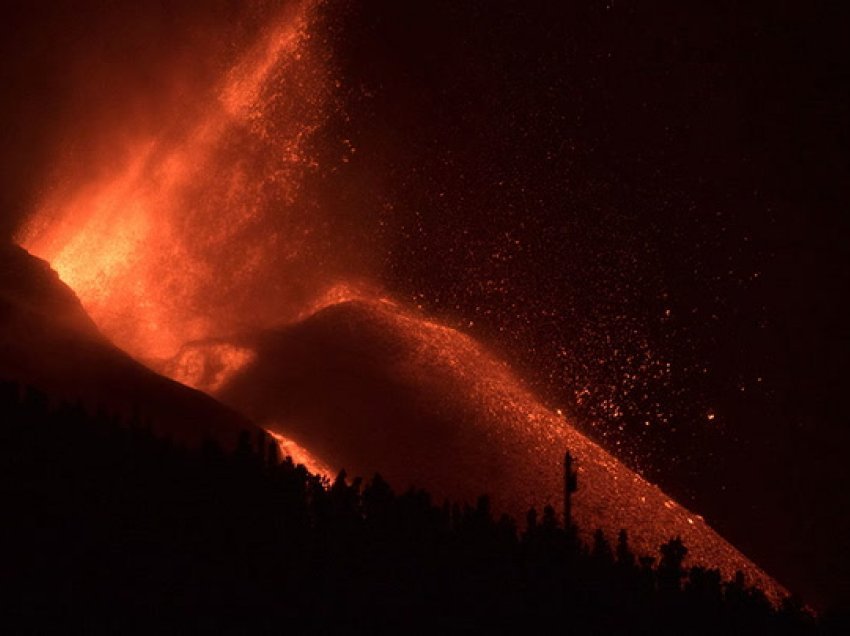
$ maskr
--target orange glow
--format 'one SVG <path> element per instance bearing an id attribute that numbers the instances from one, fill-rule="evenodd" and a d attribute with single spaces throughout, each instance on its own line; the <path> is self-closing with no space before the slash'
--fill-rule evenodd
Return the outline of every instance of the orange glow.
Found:
<path id="1" fill-rule="evenodd" d="M 252 362 L 257 357 L 251 349 L 227 343 L 208 343 L 201 349 L 188 345 L 183 347 L 173 360 L 169 362 L 164 370 L 169 377 L 188 386 L 210 393 L 217 391 L 233 376 Z"/>
<path id="2" fill-rule="evenodd" d="M 270 26 L 228 71 L 198 106 L 199 116 L 127 142 L 122 134 L 115 134 L 114 152 L 82 178 L 50 190 L 16 238 L 24 248 L 48 261 L 75 291 L 101 330 L 120 346 L 141 360 L 169 359 L 186 342 L 237 329 L 243 322 L 285 314 L 284 308 L 250 289 L 260 268 L 279 269 L 303 255 L 302 219 L 290 218 L 304 172 L 316 167 L 305 145 L 321 122 L 328 93 L 325 68 L 309 47 L 309 17 L 315 2 L 303 1 L 269 21 Z M 274 118 L 264 116 L 274 110 Z"/>
<path id="3" fill-rule="evenodd" d="M 332 87 L 323 56 L 313 51 L 309 29 L 315 0 L 304 0 L 273 19 L 258 41 L 243 47 L 242 55 L 197 107 L 200 115 L 128 140 L 118 135 L 115 152 L 81 180 L 62 183 L 48 192 L 16 238 L 27 250 L 49 261 L 78 296 L 95 323 L 117 346 L 181 382 L 216 395 L 257 360 L 257 350 L 232 335 L 308 318 L 329 307 L 356 300 L 370 309 L 370 318 L 389 333 L 402 334 L 407 355 L 393 360 L 393 374 L 440 397 L 462 388 L 466 414 L 472 413 L 506 462 L 514 461 L 519 474 L 508 474 L 514 504 L 540 504 L 539 497 L 560 492 L 560 464 L 564 447 L 577 455 L 581 484 L 575 501 L 584 529 L 604 528 L 613 537 L 622 526 L 630 529 L 636 548 L 651 552 L 672 533 L 680 533 L 696 559 L 720 566 L 728 576 L 739 568 L 771 591 L 777 585 L 705 524 L 568 424 L 562 413 L 547 410 L 503 363 L 471 338 L 398 305 L 365 282 L 341 282 L 316 271 L 313 234 L 321 225 L 317 210 L 298 204 L 304 177 L 318 166 L 309 142 L 330 109 Z M 288 427 L 270 416 L 254 418 L 274 435 L 284 453 L 319 475 L 333 476 L 328 466 L 283 433 Z M 489 482 L 462 484 L 476 493 L 488 491 Z M 448 467 L 461 473 L 465 466 Z"/>
<path id="4" fill-rule="evenodd" d="M 298 444 L 293 440 L 286 437 L 270 429 L 267 431 L 278 444 L 282 457 L 290 457 L 296 465 L 300 464 L 304 465 L 307 470 L 313 474 L 331 482 L 336 476 L 330 468 L 306 449 Z"/>
<path id="5" fill-rule="evenodd" d="M 279 331 L 279 339 L 291 337 L 294 347 L 276 345 L 273 356 L 285 356 L 284 366 L 313 366 L 309 358 L 328 350 L 320 343 L 327 342 L 342 349 L 341 359 L 365 348 L 371 370 L 376 364 L 384 374 L 351 403 L 324 374 L 327 367 L 344 376 L 354 375 L 360 367 L 334 361 L 314 374 L 297 372 L 290 386 L 286 369 L 278 379 L 266 362 L 261 375 L 250 375 L 254 360 L 214 394 L 277 433 L 294 436 L 311 449 L 322 448 L 324 462 L 367 476 L 377 470 L 393 485 L 416 484 L 428 490 L 436 499 L 472 499 L 483 491 L 491 495 L 493 507 L 521 519 L 529 507 L 561 502 L 561 466 L 564 448 L 576 457 L 580 484 L 572 509 L 581 531 L 589 542 L 595 529 L 602 528 L 610 538 L 627 527 L 631 545 L 641 554 L 656 554 L 658 546 L 678 534 L 689 548 L 689 563 L 708 563 L 730 578 L 740 569 L 774 601 L 784 596 L 784 589 L 713 530 L 702 517 L 683 507 L 652 483 L 643 478 L 576 429 L 562 413 L 545 407 L 504 362 L 469 336 L 386 299 L 364 297 L 334 304 L 310 317 L 305 332 L 296 325 Z M 351 450 L 364 438 L 375 439 L 375 432 L 399 426 L 399 413 L 423 419 L 405 431 L 412 441 L 410 448 L 379 448 L 365 453 Z M 388 411 L 369 409 L 365 420 L 355 410 L 359 399 L 394 404 Z M 320 344 L 298 357 L 304 333 Z M 399 395 L 415 395 L 403 410 L 397 410 Z M 203 358 L 205 346 L 200 342 L 194 354 Z M 296 389 L 299 397 L 287 403 L 286 395 Z M 328 410 L 338 415 L 334 420 L 321 419 Z M 279 412 L 290 412 L 289 421 L 280 420 Z M 351 288 L 335 291 L 344 299 Z M 272 396 L 257 387 L 265 383 Z M 308 403 L 306 409 L 291 405 Z M 315 411 L 312 402 L 322 402 Z"/>

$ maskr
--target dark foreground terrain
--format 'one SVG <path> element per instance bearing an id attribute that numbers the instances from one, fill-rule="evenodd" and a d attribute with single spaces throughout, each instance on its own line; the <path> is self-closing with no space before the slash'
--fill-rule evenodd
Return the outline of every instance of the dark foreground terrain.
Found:
<path id="1" fill-rule="evenodd" d="M 610 538 L 597 533 L 591 547 L 580 544 L 575 527 L 563 528 L 552 508 L 530 513 L 521 531 L 509 518 L 493 519 L 485 496 L 475 506 L 434 503 L 424 491 L 395 494 L 377 474 L 367 483 L 341 476 L 330 485 L 278 455 L 274 442 L 245 433 L 232 453 L 211 442 L 193 450 L 156 436 L 146 421 L 123 422 L 73 406 L 52 404 L 44 394 L 9 383 L 0 385 L 0 494 L 3 500 L 2 569 L 4 632 L 164 632 L 459 633 L 557 631 L 565 633 L 788 633 L 840 633 L 838 617 L 813 619 L 792 599 L 775 608 L 743 579 L 722 581 L 718 571 L 682 566 L 688 548 L 673 537 L 654 557 L 635 558 L 625 532 Z"/>

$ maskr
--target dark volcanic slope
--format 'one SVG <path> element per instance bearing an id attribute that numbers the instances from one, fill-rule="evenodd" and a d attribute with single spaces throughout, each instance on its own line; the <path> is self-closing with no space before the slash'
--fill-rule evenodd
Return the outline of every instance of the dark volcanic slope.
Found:
<path id="1" fill-rule="evenodd" d="M 659 545 L 677 534 L 684 539 L 695 561 L 719 567 L 727 577 L 739 569 L 776 599 L 781 587 L 709 527 L 702 518 L 685 509 L 576 430 L 560 416 L 543 408 L 502 363 L 466 336 L 403 311 L 387 302 L 355 302 L 336 304 L 299 323 L 237 344 L 256 351 L 256 358 L 216 393 L 222 400 L 310 449 L 330 464 L 367 477 L 377 470 L 399 489 L 414 485 L 428 489 L 438 498 L 468 499 L 484 492 L 492 495 L 494 507 L 521 517 L 531 504 L 561 503 L 561 461 L 566 447 L 578 458 L 580 487 L 574 505 L 577 522 L 585 532 L 602 527 L 610 537 L 622 528 L 628 528 L 638 551 L 655 554 Z M 207 350 L 214 357 L 223 344 L 200 344 L 182 356 L 195 361 Z"/>
<path id="2" fill-rule="evenodd" d="M 241 430 L 256 430 L 250 422 L 206 395 L 155 374 L 123 353 L 101 335 L 80 304 L 73 292 L 62 282 L 47 263 L 30 255 L 18 246 L 4 245 L 0 247 L 0 379 L 9 379 L 40 388 L 53 398 L 81 401 L 91 409 L 101 408 L 124 417 L 135 415 L 149 421 L 155 430 L 181 442 L 198 443 L 208 436 L 227 446 L 234 444 Z"/>

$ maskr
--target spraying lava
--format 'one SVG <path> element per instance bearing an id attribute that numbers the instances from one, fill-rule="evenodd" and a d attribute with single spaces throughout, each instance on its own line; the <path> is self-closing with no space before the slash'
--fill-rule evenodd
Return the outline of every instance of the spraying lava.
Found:
<path id="1" fill-rule="evenodd" d="M 574 450 L 584 476 L 575 514 L 588 530 L 603 526 L 610 534 L 625 526 L 636 529 L 636 544 L 648 552 L 675 533 L 683 534 L 697 558 L 723 568 L 727 576 L 742 568 L 777 598 L 782 589 L 695 516 L 627 468 L 538 402 L 506 366 L 465 335 L 435 323 L 382 295 L 352 267 L 350 237 L 335 234 L 331 218 L 308 194 L 308 181 L 321 167 L 313 140 L 335 106 L 330 62 L 312 36 L 310 19 L 318 4 L 309 0 L 293 4 L 270 20 L 256 41 L 242 46 L 236 60 L 192 112 L 162 128 L 115 142 L 126 147 L 85 176 L 76 174 L 49 191 L 17 237 L 26 249 L 48 261 L 78 296 L 101 331 L 128 353 L 175 379 L 213 394 L 275 432 L 285 451 L 305 457 L 320 473 L 342 464 L 355 471 L 383 470 L 403 487 L 413 482 L 446 497 L 468 497 L 488 489 L 501 508 L 517 513 L 541 496 L 554 498 L 560 490 L 558 465 L 565 445 Z"/>
<path id="2" fill-rule="evenodd" d="M 328 71 L 309 39 L 309 18 L 315 2 L 299 2 L 271 19 L 256 43 L 244 46 L 240 57 L 189 113 L 164 127 L 128 140 L 116 135 L 111 156 L 85 174 L 50 190 L 17 238 L 29 251 L 48 260 L 78 295 L 101 329 L 117 344 L 141 360 L 169 358 L 187 341 L 288 317 L 323 284 L 316 271 L 304 264 L 315 261 L 324 240 L 322 214 L 299 197 L 306 174 L 318 167 L 310 151 L 310 137 L 321 126 L 330 98 Z"/>

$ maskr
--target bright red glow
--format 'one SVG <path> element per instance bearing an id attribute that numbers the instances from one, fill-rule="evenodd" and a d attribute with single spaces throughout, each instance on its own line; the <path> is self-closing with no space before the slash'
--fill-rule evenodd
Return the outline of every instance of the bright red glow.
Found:
<path id="1" fill-rule="evenodd" d="M 118 133 L 109 144 L 114 151 L 88 172 L 89 177 L 65 183 L 50 191 L 18 235 L 18 242 L 33 253 L 48 260 L 79 297 L 102 331 L 120 346 L 142 360 L 173 357 L 183 343 L 288 313 L 283 305 L 302 292 L 296 284 L 283 282 L 276 295 L 255 293 L 257 282 L 304 259 L 312 221 L 294 209 L 303 175 L 316 166 L 306 146 L 311 134 L 321 124 L 328 92 L 327 72 L 309 45 L 309 17 L 315 3 L 306 0 L 274 18 L 257 43 L 249 46 L 198 106 L 199 115 L 169 128 L 128 140 Z"/>
<path id="2" fill-rule="evenodd" d="M 309 144 L 331 105 L 332 84 L 324 57 L 316 52 L 310 37 L 310 16 L 316 2 L 305 0 L 269 22 L 269 27 L 222 76 L 189 119 L 127 140 L 118 136 L 114 155 L 104 157 L 90 177 L 65 183 L 48 192 L 17 238 L 29 251 L 49 261 L 78 296 L 98 327 L 117 345 L 179 381 L 216 395 L 256 361 L 257 351 L 229 335 L 309 318 L 324 308 L 359 298 L 370 308 L 372 318 L 402 339 L 405 356 L 393 361 L 393 372 L 411 385 L 430 389 L 432 395 L 448 395 L 461 387 L 466 409 L 486 431 L 487 441 L 506 462 L 522 458 L 516 472 L 505 471 L 505 488 L 514 503 L 528 504 L 560 490 L 559 462 L 566 447 L 578 456 L 582 485 L 575 505 L 586 530 L 604 527 L 611 537 L 623 526 L 635 531 L 635 544 L 649 552 L 678 532 L 697 558 L 721 567 L 728 576 L 740 567 L 756 581 L 777 590 L 767 576 L 715 533 L 698 516 L 687 511 L 539 403 L 503 362 L 466 336 L 393 303 L 365 283 L 343 282 L 317 264 L 316 254 L 333 252 L 322 239 L 323 213 L 300 199 L 305 176 L 319 167 Z M 257 423 L 272 430 L 284 453 L 324 476 L 334 471 L 291 438 L 281 435 L 288 423 L 260 415 Z M 483 493 L 487 482 L 468 481 L 463 487 Z M 461 472 L 465 468 L 452 465 L 442 469 Z"/>
<path id="3" fill-rule="evenodd" d="M 293 440 L 286 437 L 278 433 L 273 430 L 269 429 L 268 432 L 277 443 L 283 457 L 290 457 L 296 465 L 301 463 L 308 471 L 331 482 L 337 476 L 332 469 L 302 446 L 298 444 Z"/>

